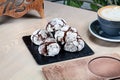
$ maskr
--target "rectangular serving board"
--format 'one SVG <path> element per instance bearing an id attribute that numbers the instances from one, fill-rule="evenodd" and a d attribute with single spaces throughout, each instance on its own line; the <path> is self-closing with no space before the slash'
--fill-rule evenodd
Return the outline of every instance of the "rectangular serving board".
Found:
<path id="1" fill-rule="evenodd" d="M 44 56 L 40 54 L 39 55 L 38 48 L 40 46 L 38 46 L 31 42 L 30 36 L 23 36 L 23 38 L 22 38 L 28 49 L 34 58 L 36 62 L 40 65 L 43 65 L 51 63 L 63 61 L 73 59 L 82 57 L 89 56 L 95 53 L 93 51 L 85 42 L 85 46 L 81 51 L 77 52 L 68 52 L 62 49 L 61 50 L 59 54 L 53 57 Z"/>

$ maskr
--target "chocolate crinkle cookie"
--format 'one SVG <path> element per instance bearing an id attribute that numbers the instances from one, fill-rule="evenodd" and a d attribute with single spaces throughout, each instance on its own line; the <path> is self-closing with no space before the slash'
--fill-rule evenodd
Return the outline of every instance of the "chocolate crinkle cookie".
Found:
<path id="1" fill-rule="evenodd" d="M 84 47 L 84 42 L 81 38 L 76 29 L 67 25 L 65 25 L 65 26 L 60 29 L 61 30 L 56 31 L 54 36 L 57 41 L 61 43 L 61 45 L 65 46 L 64 47 L 64 50 L 67 51 L 72 52 L 81 51 Z"/>
<path id="2" fill-rule="evenodd" d="M 38 50 L 41 55 L 48 56 L 54 56 L 58 54 L 59 54 L 60 48 L 60 47 L 54 38 L 48 38 L 44 41 L 45 42 L 40 45 L 39 46 Z"/>
<path id="3" fill-rule="evenodd" d="M 49 22 L 48 23 L 46 27 L 46 29 L 44 29 L 36 30 L 31 36 L 31 40 L 34 44 L 39 45 L 38 50 L 41 55 L 48 56 L 54 56 L 58 54 L 59 54 L 60 50 L 60 49 L 64 49 L 66 51 L 71 52 L 75 52 L 80 51 L 84 48 L 85 44 L 85 43 L 82 39 L 78 33 L 78 30 L 77 32 L 76 28 L 71 27 L 68 25 L 67 25 L 65 20 L 61 18 L 56 18 L 54 19 Z"/>
<path id="4" fill-rule="evenodd" d="M 85 45 L 83 40 L 81 39 L 77 39 L 79 40 L 70 41 L 65 43 L 64 48 L 65 51 L 74 52 L 80 51 L 84 48 L 84 44 Z"/>
<path id="5" fill-rule="evenodd" d="M 56 31 L 60 29 L 65 25 L 66 25 L 66 21 L 64 19 L 60 18 L 55 18 L 49 22 L 48 23 L 46 27 L 46 30 L 50 32 L 52 32 Z"/>
<path id="6" fill-rule="evenodd" d="M 62 45 L 66 43 L 67 42 L 72 41 L 77 39 L 78 34 L 76 29 L 71 27 L 67 25 L 65 25 L 65 26 L 60 29 L 61 30 L 56 31 L 54 36 L 57 41 L 60 42 L 61 42 Z"/>
<path id="7" fill-rule="evenodd" d="M 51 33 L 44 29 L 40 29 L 38 30 L 37 30 L 34 32 L 33 33 L 31 36 L 31 40 L 34 44 L 38 45 L 42 44 L 45 39 L 49 37 L 53 37 L 53 35 Z"/>

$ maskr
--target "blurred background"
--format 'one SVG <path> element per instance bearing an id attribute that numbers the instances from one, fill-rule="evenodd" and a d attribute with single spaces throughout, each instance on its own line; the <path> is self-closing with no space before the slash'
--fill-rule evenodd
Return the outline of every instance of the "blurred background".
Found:
<path id="1" fill-rule="evenodd" d="M 120 0 L 46 0 L 48 1 L 55 2 L 66 5 L 74 7 L 81 8 L 89 10 L 96 11 L 100 8 L 107 5 L 120 5 Z"/>

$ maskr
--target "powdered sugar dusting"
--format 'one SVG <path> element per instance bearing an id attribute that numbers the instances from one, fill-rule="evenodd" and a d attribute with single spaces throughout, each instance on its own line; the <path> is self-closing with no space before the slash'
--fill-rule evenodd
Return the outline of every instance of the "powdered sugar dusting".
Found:
<path id="1" fill-rule="evenodd" d="M 44 42 L 43 44 L 39 45 L 38 52 L 39 50 L 39 53 L 45 56 L 54 56 L 58 54 L 59 54 L 60 48 L 60 47 L 54 38 L 47 38 Z"/>
<path id="2" fill-rule="evenodd" d="M 47 56 L 47 50 L 44 48 L 46 47 L 45 44 L 41 44 L 38 48 L 39 53 L 45 56 Z"/>
<path id="3" fill-rule="evenodd" d="M 77 40 L 77 33 L 69 31 L 66 33 L 65 41 L 67 42 Z"/>
<path id="4" fill-rule="evenodd" d="M 63 39 L 64 37 L 65 32 L 58 30 L 60 31 L 56 31 L 55 35 L 55 39 L 59 42 L 63 42 L 64 43 Z"/>
<path id="5" fill-rule="evenodd" d="M 76 41 L 76 40 L 68 42 L 64 45 L 64 50 L 72 52 L 80 51 L 84 48 L 84 44 L 85 45 L 83 40 L 82 39 L 78 41 Z"/>
<path id="6" fill-rule="evenodd" d="M 46 29 L 46 30 L 50 32 L 55 32 L 53 31 L 60 30 L 65 24 L 66 26 L 66 21 L 64 19 L 60 18 L 56 18 L 52 20 L 47 24 Z"/>
<path id="7" fill-rule="evenodd" d="M 66 21 L 64 19 L 60 18 L 56 18 L 52 20 L 47 24 L 46 29 L 41 29 L 37 30 L 34 32 L 33 33 L 31 36 L 31 40 L 34 44 L 39 45 L 39 46 L 38 50 L 41 55 L 48 56 L 54 56 L 58 54 L 59 54 L 61 47 L 63 47 L 62 49 L 66 50 L 64 51 L 72 52 L 81 51 L 84 47 L 85 43 L 84 42 L 81 38 L 77 31 L 77 29 L 73 27 L 71 27 L 68 25 L 66 25 Z"/>
<path id="8" fill-rule="evenodd" d="M 77 50 L 77 46 L 74 45 L 73 42 L 67 42 L 64 46 L 64 50 L 71 52 L 76 52 Z"/>
<path id="9" fill-rule="evenodd" d="M 54 56 L 58 54 L 59 54 L 60 48 L 60 47 L 57 43 L 53 43 L 47 46 L 48 56 Z"/>
<path id="10" fill-rule="evenodd" d="M 37 30 L 34 32 L 33 33 L 31 36 L 31 40 L 34 44 L 38 45 L 42 44 L 45 39 L 49 37 L 53 37 L 52 34 L 47 31 L 43 29 L 38 29 L 40 30 Z"/>

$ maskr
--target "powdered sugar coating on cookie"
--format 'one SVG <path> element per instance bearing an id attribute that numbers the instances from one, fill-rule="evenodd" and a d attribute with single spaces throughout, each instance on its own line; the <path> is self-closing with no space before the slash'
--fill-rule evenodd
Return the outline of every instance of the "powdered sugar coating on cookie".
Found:
<path id="1" fill-rule="evenodd" d="M 60 18 L 56 18 L 54 19 L 49 22 L 48 23 L 46 27 L 46 30 L 50 32 L 53 32 L 59 30 L 65 25 L 66 25 L 66 21 L 64 19 Z"/>
<path id="2" fill-rule="evenodd" d="M 59 31 L 61 30 L 57 31 L 56 32 L 54 36 L 58 43 L 59 42 L 62 44 L 64 44 L 65 41 L 64 40 L 65 32 L 63 31 Z"/>
<path id="3" fill-rule="evenodd" d="M 71 52 L 81 51 L 84 47 L 84 42 L 81 38 L 76 29 L 67 25 L 65 25 L 65 26 L 60 29 L 61 30 L 56 31 L 54 36 L 57 41 L 62 43 L 60 44 L 64 46 L 64 50 Z"/>
<path id="4" fill-rule="evenodd" d="M 52 42 L 50 43 L 55 42 L 57 41 L 53 38 L 49 37 L 50 38 L 47 38 L 43 41 L 46 43 Z"/>
<path id="5" fill-rule="evenodd" d="M 78 34 L 74 32 L 69 31 L 66 33 L 65 42 L 69 42 L 72 41 L 77 40 L 77 38 Z"/>
<path id="6" fill-rule="evenodd" d="M 77 40 L 77 38 L 78 34 L 76 29 L 71 27 L 67 25 L 66 25 L 64 26 L 60 29 L 61 30 L 56 31 L 54 36 L 57 41 L 60 42 L 62 43 L 60 44 L 63 44 L 69 41 Z"/>
<path id="7" fill-rule="evenodd" d="M 40 45 L 38 49 L 39 53 L 45 56 L 54 56 L 58 54 L 59 54 L 60 48 L 60 47 L 57 42 L 56 42 L 54 38 L 47 38 L 44 42 L 44 43 Z"/>
<path id="8" fill-rule="evenodd" d="M 65 25 L 59 30 L 64 31 L 68 31 L 70 27 L 69 25 Z"/>
<path id="9" fill-rule="evenodd" d="M 84 48 L 84 44 L 85 45 L 83 40 L 81 39 L 77 41 L 76 40 L 68 42 L 65 43 L 64 48 L 65 51 L 74 52 L 80 51 Z"/>
<path id="10" fill-rule="evenodd" d="M 47 46 L 48 56 L 54 56 L 58 54 L 59 54 L 60 48 L 60 47 L 57 43 L 53 43 Z"/>
<path id="11" fill-rule="evenodd" d="M 38 45 L 42 44 L 45 39 L 49 37 L 53 37 L 53 35 L 49 32 L 47 30 L 41 29 L 39 29 L 34 32 L 33 33 L 31 36 L 31 40 L 34 44 Z"/>
<path id="12" fill-rule="evenodd" d="M 85 44 L 83 40 L 81 39 L 79 39 L 78 42 L 79 43 L 78 46 L 78 51 L 80 51 L 84 48 Z"/>

